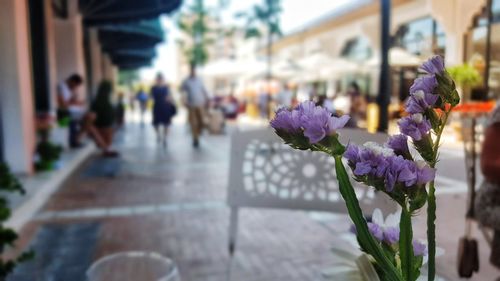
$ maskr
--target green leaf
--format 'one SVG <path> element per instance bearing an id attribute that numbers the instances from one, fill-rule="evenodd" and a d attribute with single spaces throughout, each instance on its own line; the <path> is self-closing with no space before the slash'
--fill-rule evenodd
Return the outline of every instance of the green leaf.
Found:
<path id="1" fill-rule="evenodd" d="M 401 269 L 404 279 L 408 281 L 414 281 L 419 276 L 414 276 L 413 259 L 414 259 L 412 242 L 413 240 L 412 226 L 411 219 L 411 215 L 404 206 L 401 213 L 400 226 L 400 232 L 399 249 L 401 264 Z"/>
<path id="2" fill-rule="evenodd" d="M 256 28 L 252 28 L 254 27 L 247 29 L 245 33 L 245 38 L 260 37 L 262 36 L 261 32 Z"/>
<path id="3" fill-rule="evenodd" d="M 397 269 L 386 255 L 378 242 L 373 238 L 368 229 L 367 223 L 365 219 L 356 196 L 356 194 L 351 184 L 343 163 L 341 155 L 335 155 L 335 163 L 336 173 L 339 185 L 339 190 L 346 204 L 349 215 L 356 227 L 357 235 L 362 248 L 366 250 L 368 254 L 372 255 L 380 269 L 384 271 L 385 280 L 390 281 L 399 281 L 404 280 Z"/>
<path id="4" fill-rule="evenodd" d="M 413 213 L 413 212 L 418 210 L 424 206 L 427 201 L 427 192 L 424 185 L 420 185 L 422 186 L 416 186 L 410 190 L 409 189 L 408 195 L 410 200 L 409 202 L 410 208 L 410 212 Z"/>

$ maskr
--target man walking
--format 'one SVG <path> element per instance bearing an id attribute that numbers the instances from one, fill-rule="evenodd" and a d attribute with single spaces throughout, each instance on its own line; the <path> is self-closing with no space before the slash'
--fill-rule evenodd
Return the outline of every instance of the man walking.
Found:
<path id="1" fill-rule="evenodd" d="M 205 109 L 208 105 L 209 97 L 208 99 L 208 94 L 204 86 L 202 81 L 196 75 L 196 65 L 192 63 L 190 66 L 190 75 L 183 82 L 181 88 L 185 95 L 185 103 L 188 110 L 188 117 L 191 128 L 192 135 L 193 141 L 193 147 L 199 147 L 199 139 L 203 126 L 203 118 L 205 113 Z"/>

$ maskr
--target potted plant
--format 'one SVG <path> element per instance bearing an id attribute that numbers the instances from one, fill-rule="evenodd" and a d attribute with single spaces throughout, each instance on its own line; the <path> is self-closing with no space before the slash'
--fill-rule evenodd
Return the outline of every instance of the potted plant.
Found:
<path id="1" fill-rule="evenodd" d="M 478 86 L 482 84 L 482 78 L 478 70 L 469 64 L 463 64 L 455 66 L 449 67 L 448 66 L 447 70 L 450 76 L 457 84 L 459 93 L 461 93 L 461 99 L 462 103 L 470 102 L 471 98 L 471 89 Z"/>
<path id="2" fill-rule="evenodd" d="M 40 140 L 36 147 L 35 168 L 38 171 L 47 171 L 52 170 L 56 168 L 56 164 L 59 159 L 62 152 L 62 146 L 54 144 L 49 141 L 49 136 L 50 128 L 39 129 L 38 133 Z"/>
<path id="3" fill-rule="evenodd" d="M 17 178 L 11 174 L 9 167 L 4 163 L 0 162 L 0 190 L 2 191 L 0 194 L 0 252 L 4 253 L 7 247 L 11 247 L 18 238 L 17 232 L 5 226 L 5 221 L 7 221 L 11 214 L 11 212 L 6 195 L 6 194 L 15 192 L 24 194 L 24 190 Z M 29 251 L 23 253 L 18 256 L 11 259 L 6 259 L 4 258 L 0 259 L 0 281 L 6 280 L 7 276 L 13 271 L 17 264 L 32 258 L 33 252 Z"/>

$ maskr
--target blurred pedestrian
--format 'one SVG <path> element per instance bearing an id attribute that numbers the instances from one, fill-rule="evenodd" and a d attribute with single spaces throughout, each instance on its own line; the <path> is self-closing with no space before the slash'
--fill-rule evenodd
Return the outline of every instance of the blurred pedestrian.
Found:
<path id="1" fill-rule="evenodd" d="M 269 119 L 270 111 L 270 101 L 271 99 L 270 94 L 265 91 L 261 91 L 258 97 L 258 105 L 261 118 L 265 119 Z"/>
<path id="2" fill-rule="evenodd" d="M 140 115 L 140 119 L 141 125 L 144 125 L 144 120 L 147 109 L 148 102 L 149 98 L 147 94 L 141 86 L 138 92 L 137 92 L 135 97 L 139 104 Z"/>
<path id="3" fill-rule="evenodd" d="M 68 140 L 70 148 L 77 148 L 82 146 L 80 141 L 81 131 L 80 125 L 85 114 L 85 104 L 78 98 L 78 91 L 83 84 L 83 78 L 78 74 L 73 74 L 64 81 L 58 84 L 57 89 L 57 118 L 60 123 L 68 124 L 69 132 L 69 136 Z"/>
<path id="4" fill-rule="evenodd" d="M 92 135 L 97 144 L 100 146 L 103 151 L 103 156 L 108 157 L 114 157 L 118 155 L 117 152 L 110 149 L 113 142 L 115 116 L 115 109 L 111 101 L 113 86 L 110 81 L 104 80 L 99 85 L 96 96 L 91 105 L 91 112 L 94 114 L 93 118 L 93 125 L 95 129 L 91 127 L 92 124 L 87 124 L 91 132 L 94 130 L 96 131 Z"/>
<path id="5" fill-rule="evenodd" d="M 204 125 L 204 121 L 205 111 L 208 106 L 209 99 L 208 94 L 202 80 L 197 77 L 196 72 L 196 65 L 192 63 L 190 67 L 190 73 L 188 77 L 184 80 L 181 86 L 181 91 L 185 94 L 184 101 L 186 106 L 188 110 L 188 116 L 192 134 L 193 142 L 193 147 L 199 147 L 199 139 Z"/>
<path id="6" fill-rule="evenodd" d="M 493 241 L 491 247 L 492 250 L 490 258 L 491 263 L 498 268 L 500 268 L 500 150 L 498 146 L 498 141 L 500 138 L 500 106 L 497 106 L 493 112 L 485 132 L 485 136 L 483 144 L 480 162 L 481 166 L 481 170 L 485 179 L 481 187 L 478 192 L 475 202 L 475 210 L 476 219 L 484 226 L 490 227 L 494 230 Z"/>
<path id="7" fill-rule="evenodd" d="M 232 92 L 225 99 L 223 107 L 225 118 L 233 120 L 237 118 L 239 111 L 239 102 Z"/>
<path id="8" fill-rule="evenodd" d="M 276 98 L 276 100 L 278 108 L 283 107 L 290 108 L 292 105 L 293 94 L 288 84 L 286 83 L 284 83 L 283 88 L 278 94 Z"/>
<path id="9" fill-rule="evenodd" d="M 366 115 L 366 101 L 361 93 L 359 85 L 354 81 L 350 85 L 347 93 L 350 101 L 349 114 L 351 118 L 346 126 L 351 127 L 358 127 L 358 122 L 364 119 Z"/>
<path id="10" fill-rule="evenodd" d="M 118 99 L 117 101 L 115 113 L 116 113 L 116 119 L 117 127 L 118 129 L 122 128 L 125 122 L 125 106 L 124 102 L 125 102 L 124 98 L 124 94 L 125 93 L 121 92 L 119 93 L 118 94 Z"/>
<path id="11" fill-rule="evenodd" d="M 161 73 L 157 73 L 155 85 L 151 88 L 151 96 L 154 102 L 153 109 L 153 125 L 155 129 L 157 136 L 158 142 L 166 146 L 167 142 L 168 126 L 170 125 L 172 117 L 176 114 L 176 109 L 173 103 L 173 100 L 171 96 L 170 89 L 163 76 Z"/>

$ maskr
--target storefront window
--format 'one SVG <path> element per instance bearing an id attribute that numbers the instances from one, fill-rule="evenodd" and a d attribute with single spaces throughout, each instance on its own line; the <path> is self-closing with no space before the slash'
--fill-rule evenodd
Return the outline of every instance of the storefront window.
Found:
<path id="1" fill-rule="evenodd" d="M 500 22 L 500 0 L 493 0 L 492 3 L 492 12 L 493 22 Z"/>
<path id="2" fill-rule="evenodd" d="M 489 19 L 490 14 L 486 8 L 474 20 L 473 27 L 469 32 L 467 36 L 466 49 L 466 56 L 467 62 L 474 66 L 480 72 L 483 77 L 484 85 L 475 90 L 476 94 L 476 98 L 483 99 L 485 98 L 496 99 L 500 97 L 500 0 L 493 0 L 491 3 L 491 18 Z M 474 90 L 473 97 L 474 99 Z"/>
<path id="3" fill-rule="evenodd" d="M 490 44 L 489 70 L 488 84 L 489 92 L 489 96 L 496 99 L 500 97 L 500 0 L 492 0 L 492 21 L 490 35 Z"/>
<path id="4" fill-rule="evenodd" d="M 427 17 L 418 19 L 400 26 L 394 37 L 394 46 L 405 48 L 408 52 L 426 57 L 435 54 L 439 54 L 444 55 L 446 40 L 445 33 L 441 26 L 434 20 L 430 17 Z"/>
<path id="5" fill-rule="evenodd" d="M 372 54 L 372 49 L 369 40 L 363 37 L 358 37 L 347 41 L 343 48 L 341 52 L 341 56 L 348 59 L 355 61 L 363 61 L 371 58 Z"/>

